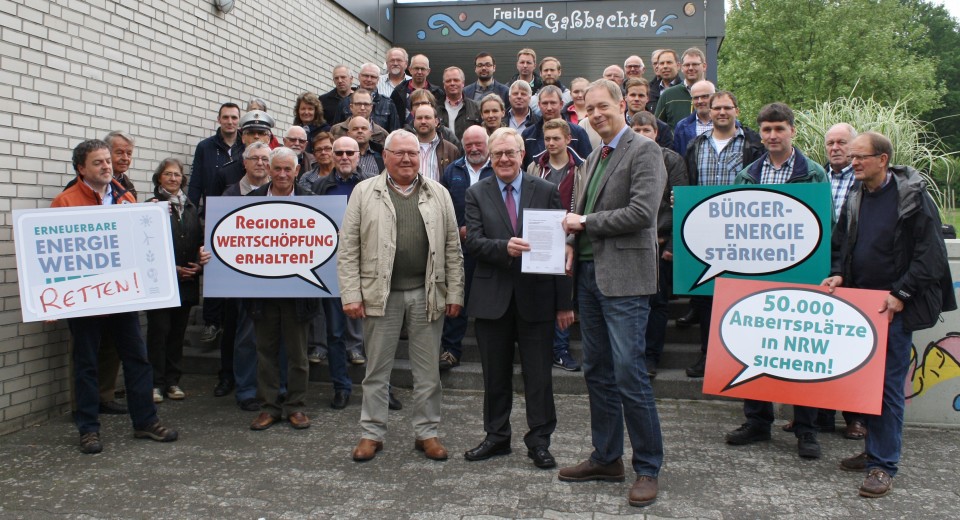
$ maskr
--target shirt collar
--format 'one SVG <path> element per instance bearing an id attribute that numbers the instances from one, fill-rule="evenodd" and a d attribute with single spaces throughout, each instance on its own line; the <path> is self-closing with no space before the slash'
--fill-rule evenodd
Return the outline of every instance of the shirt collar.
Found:
<path id="1" fill-rule="evenodd" d="M 632 131 L 628 126 L 624 125 L 624 128 L 621 129 L 616 136 L 612 139 L 610 143 L 604 143 L 604 145 L 609 146 L 615 149 L 617 147 L 620 140 L 624 134 L 628 131 Z"/>
<path id="2" fill-rule="evenodd" d="M 519 194 L 522 180 L 522 171 L 519 171 L 515 179 L 509 183 L 514 188 L 512 189 Z M 503 182 L 499 177 L 496 177 L 499 188 L 501 192 L 505 189 L 507 183 Z"/>

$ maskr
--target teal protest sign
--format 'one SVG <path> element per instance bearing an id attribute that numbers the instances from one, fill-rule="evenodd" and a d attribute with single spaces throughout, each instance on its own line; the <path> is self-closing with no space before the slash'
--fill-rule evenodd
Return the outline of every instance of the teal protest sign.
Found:
<path id="1" fill-rule="evenodd" d="M 831 189 L 829 183 L 776 185 L 704 187 L 675 187 L 674 226 L 674 292 L 678 294 L 713 295 L 714 278 L 721 276 L 785 282 L 817 284 L 829 274 L 832 207 Z"/>

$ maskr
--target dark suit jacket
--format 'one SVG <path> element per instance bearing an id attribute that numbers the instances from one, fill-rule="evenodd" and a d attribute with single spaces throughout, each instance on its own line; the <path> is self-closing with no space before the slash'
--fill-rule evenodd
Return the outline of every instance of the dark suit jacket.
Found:
<path id="1" fill-rule="evenodd" d="M 603 295 L 610 297 L 649 295 L 657 292 L 658 278 L 657 215 L 667 176 L 661 149 L 654 141 L 628 130 L 621 137 L 618 145 L 608 157 L 607 167 L 599 186 L 594 211 L 587 216 L 585 230 L 567 240 L 578 252 L 577 241 L 587 239 L 592 241 L 597 285 Z M 582 215 L 585 207 L 585 193 L 600 158 L 602 147 L 597 147 L 590 155 L 581 178 L 575 181 L 575 213 Z"/>
<path id="2" fill-rule="evenodd" d="M 492 176 L 479 181 L 466 191 L 466 222 L 467 228 L 466 251 L 478 260 L 467 307 L 473 317 L 483 319 L 499 319 L 506 313 L 512 297 L 516 297 L 516 305 L 521 319 L 531 322 L 555 320 L 557 310 L 572 310 L 572 280 L 566 276 L 521 273 L 521 260 L 507 255 L 507 243 L 512 236 L 522 236 L 522 221 L 524 208 L 545 209 L 562 209 L 556 185 L 524 173 L 520 193 L 520 206 L 518 210 L 518 232 L 514 235 L 496 177 Z"/>

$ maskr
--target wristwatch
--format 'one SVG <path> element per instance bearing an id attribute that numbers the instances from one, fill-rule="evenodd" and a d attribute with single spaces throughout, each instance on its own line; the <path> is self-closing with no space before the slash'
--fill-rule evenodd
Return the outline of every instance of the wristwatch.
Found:
<path id="1" fill-rule="evenodd" d="M 585 227 L 586 221 L 586 215 L 582 215 L 579 220 L 580 225 L 583 227 Z"/>

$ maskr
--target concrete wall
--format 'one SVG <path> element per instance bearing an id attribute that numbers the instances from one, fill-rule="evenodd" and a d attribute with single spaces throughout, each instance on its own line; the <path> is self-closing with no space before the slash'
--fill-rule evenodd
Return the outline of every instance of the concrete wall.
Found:
<path id="1" fill-rule="evenodd" d="M 252 96 L 265 98 L 281 132 L 292 123 L 292 103 L 302 90 L 324 92 L 332 88 L 331 68 L 341 62 L 356 68 L 365 61 L 381 62 L 388 43 L 330 0 L 251 2 L 239 1 L 229 15 L 218 14 L 210 0 L 160 0 L 148 2 L 124 2 L 104 0 L 0 0 L 0 313 L 0 435 L 66 412 L 69 403 L 67 344 L 68 333 L 64 324 L 21 323 L 14 246 L 11 236 L 11 209 L 45 207 L 74 174 L 70 162 L 71 149 L 84 139 L 101 138 L 111 130 L 122 130 L 136 137 L 136 152 L 130 173 L 140 193 L 152 192 L 150 177 L 159 160 L 172 155 L 190 163 L 196 143 L 214 132 L 217 107 L 226 100 L 243 104 Z"/>

